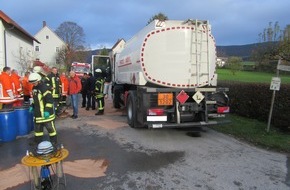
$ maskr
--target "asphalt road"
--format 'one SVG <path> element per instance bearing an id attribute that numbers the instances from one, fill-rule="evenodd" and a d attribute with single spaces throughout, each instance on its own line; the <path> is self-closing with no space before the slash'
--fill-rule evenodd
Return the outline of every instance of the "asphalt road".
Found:
<path id="1" fill-rule="evenodd" d="M 86 111 L 81 107 L 79 118 L 74 120 L 70 118 L 58 119 L 56 123 L 60 142 L 69 150 L 70 154 L 64 162 L 64 168 L 67 184 L 65 189 L 62 184 L 60 189 L 75 190 L 93 190 L 97 189 L 114 190 L 134 190 L 138 189 L 151 190 L 171 190 L 176 189 L 181 190 L 257 190 L 285 190 L 290 189 L 290 158 L 283 154 L 272 152 L 255 147 L 209 129 L 202 133 L 202 137 L 193 137 L 189 130 L 160 129 L 156 130 L 140 129 L 131 129 L 126 123 L 126 117 L 123 112 L 111 108 L 110 101 L 107 101 L 105 116 L 94 116 L 95 111 Z M 0 189 L 19 190 L 30 189 L 30 182 L 27 168 L 21 164 L 20 160 L 30 148 L 29 143 L 33 137 L 32 133 L 12 142 L 0 144 Z"/>

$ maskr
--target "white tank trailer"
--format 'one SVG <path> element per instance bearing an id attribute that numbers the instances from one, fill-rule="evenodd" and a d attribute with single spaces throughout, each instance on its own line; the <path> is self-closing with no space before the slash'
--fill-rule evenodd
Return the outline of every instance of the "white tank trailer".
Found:
<path id="1" fill-rule="evenodd" d="M 225 117 L 225 114 L 229 112 L 228 99 L 226 94 L 227 88 L 217 87 L 216 61 L 216 49 L 215 40 L 211 32 L 211 27 L 208 21 L 200 20 L 191 20 L 183 21 L 169 20 L 163 21 L 155 20 L 129 39 L 120 53 L 115 54 L 114 62 L 112 67 L 113 79 L 112 87 L 114 108 L 119 108 L 125 105 L 127 112 L 127 116 L 128 124 L 132 127 L 165 128 L 174 128 L 191 127 L 200 130 L 202 126 L 213 125 L 226 122 L 225 119 L 216 120 L 217 117 Z"/>

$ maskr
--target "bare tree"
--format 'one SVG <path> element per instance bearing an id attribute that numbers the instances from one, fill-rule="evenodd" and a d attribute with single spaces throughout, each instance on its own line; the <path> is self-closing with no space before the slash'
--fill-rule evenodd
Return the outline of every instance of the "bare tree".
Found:
<path id="1" fill-rule="evenodd" d="M 157 14 L 151 17 L 147 23 L 147 25 L 151 23 L 152 21 L 156 19 L 162 21 L 168 20 L 168 17 L 164 14 L 160 12 L 160 13 Z"/>
<path id="2" fill-rule="evenodd" d="M 80 56 L 80 52 L 84 52 L 85 48 L 85 35 L 82 27 L 73 22 L 67 21 L 65 22 L 61 23 L 59 27 L 56 29 L 55 33 L 61 38 L 65 41 L 66 45 L 67 45 L 65 49 L 61 50 L 57 57 L 58 60 L 59 58 L 59 61 L 63 61 L 66 66 L 67 69 L 69 69 L 72 62 L 76 61 L 83 62 L 83 58 L 84 56 Z M 82 57 L 82 60 L 80 60 L 81 58 Z"/>
<path id="3" fill-rule="evenodd" d="M 21 47 L 19 47 L 19 50 L 15 56 L 13 53 L 13 55 L 16 59 L 17 64 L 21 67 L 20 68 L 19 72 L 22 73 L 26 72 L 27 70 L 31 69 L 33 57 L 32 56 L 29 52 L 25 50 Z"/>

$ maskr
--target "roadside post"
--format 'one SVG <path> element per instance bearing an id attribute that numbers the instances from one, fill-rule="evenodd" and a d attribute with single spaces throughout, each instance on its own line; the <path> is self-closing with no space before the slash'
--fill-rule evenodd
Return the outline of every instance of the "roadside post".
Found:
<path id="1" fill-rule="evenodd" d="M 280 58 L 278 61 L 277 68 L 276 77 L 272 77 L 271 85 L 270 86 L 270 90 L 273 90 L 271 105 L 269 115 L 267 127 L 266 131 L 269 132 L 270 128 L 272 115 L 273 109 L 275 98 L 276 91 L 280 91 L 281 79 L 279 76 L 279 70 L 286 71 L 290 71 L 290 66 L 289 62 L 288 64 L 283 63 L 283 62 Z"/>

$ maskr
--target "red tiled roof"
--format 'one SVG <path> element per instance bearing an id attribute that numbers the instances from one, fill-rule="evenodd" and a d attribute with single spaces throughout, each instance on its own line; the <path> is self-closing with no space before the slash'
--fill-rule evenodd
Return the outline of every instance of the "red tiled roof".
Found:
<path id="1" fill-rule="evenodd" d="M 13 20 L 2 11 L 0 9 L 0 19 L 1 19 L 6 22 L 6 23 L 11 25 L 15 27 L 21 32 L 28 37 L 37 42 L 40 43 L 40 42 L 31 35 L 25 30 L 20 26 Z"/>

